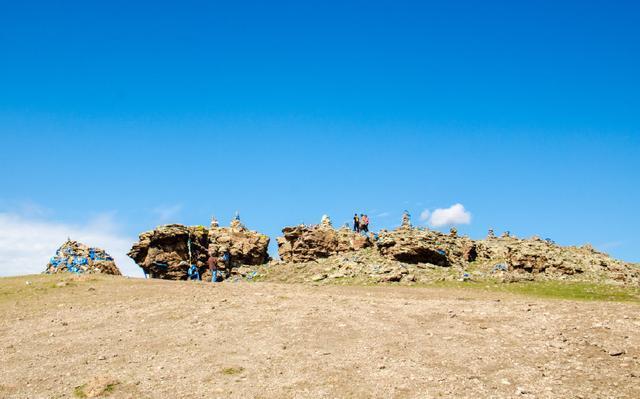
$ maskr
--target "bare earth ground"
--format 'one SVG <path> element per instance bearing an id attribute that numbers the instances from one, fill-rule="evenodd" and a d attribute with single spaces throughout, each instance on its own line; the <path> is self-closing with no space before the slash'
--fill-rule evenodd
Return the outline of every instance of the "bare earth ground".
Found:
<path id="1" fill-rule="evenodd" d="M 435 397 L 640 398 L 640 307 L 637 303 L 583 302 L 531 298 L 509 294 L 445 288 L 369 287 L 322 286 L 264 283 L 197 283 L 101 277 L 75 279 L 57 276 L 30 276 L 0 280 L 0 398 L 82 397 L 100 394 L 114 398 L 202 398 L 219 397 L 302 398 L 369 397 L 426 398 Z M 55 284 L 63 278 L 69 282 L 62 287 Z"/>

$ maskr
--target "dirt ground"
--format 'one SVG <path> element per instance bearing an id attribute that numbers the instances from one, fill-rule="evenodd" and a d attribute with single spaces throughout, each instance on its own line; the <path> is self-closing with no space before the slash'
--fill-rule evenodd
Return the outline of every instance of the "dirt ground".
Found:
<path id="1" fill-rule="evenodd" d="M 105 277 L 71 280 L 59 285 L 60 276 L 30 276 L 0 280 L 0 398 L 40 398 L 108 396 L 114 398 L 369 398 L 505 397 L 540 398 L 640 398 L 640 307 L 637 303 L 579 302 L 531 298 L 507 294 L 448 288 L 356 287 L 263 283 L 197 283 Z"/>

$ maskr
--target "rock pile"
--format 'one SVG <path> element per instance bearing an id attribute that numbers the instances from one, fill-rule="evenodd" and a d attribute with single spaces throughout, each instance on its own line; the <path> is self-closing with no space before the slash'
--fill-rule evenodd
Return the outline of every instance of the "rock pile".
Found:
<path id="1" fill-rule="evenodd" d="M 576 277 L 592 281 L 612 280 L 637 285 L 640 281 L 640 267 L 612 258 L 606 254 L 595 250 L 589 245 L 579 247 L 573 246 L 563 247 L 549 240 L 543 240 L 537 236 L 529 239 L 521 239 L 509 234 L 504 234 L 499 238 L 492 238 L 477 241 L 478 260 L 487 263 L 504 262 L 508 268 L 508 271 L 522 276 L 558 278 Z"/>
<path id="2" fill-rule="evenodd" d="M 277 238 L 278 250 L 281 259 L 288 262 L 303 262 L 323 258 L 342 253 L 354 251 L 372 246 L 372 242 L 370 237 L 359 234 L 347 228 L 334 229 L 329 218 L 325 215 L 319 225 L 308 226 L 302 225 L 286 227 L 282 230 L 283 236 Z"/>
<path id="3" fill-rule="evenodd" d="M 46 267 L 44 273 L 48 274 L 52 274 L 64 272 L 71 272 L 80 274 L 89 273 L 98 273 L 116 275 L 122 275 L 115 263 L 113 258 L 102 249 L 93 247 L 89 247 L 81 243 L 69 239 L 57 250 L 55 256 L 52 257 Z"/>
<path id="4" fill-rule="evenodd" d="M 221 277 L 225 278 L 237 268 L 243 265 L 259 265 L 269 261 L 268 250 L 269 238 L 263 234 L 249 230 L 240 223 L 239 219 L 234 219 L 229 227 L 220 227 L 214 217 L 208 230 L 205 226 L 186 226 L 177 224 L 161 226 L 151 231 L 142 233 L 139 237 L 139 242 L 134 245 L 128 254 L 150 277 L 177 280 L 184 280 L 188 278 L 188 270 L 191 264 L 195 265 L 203 279 L 210 279 L 211 275 L 207 263 L 209 255 L 219 258 L 225 251 L 229 252 L 231 258 L 228 271 L 219 261 Z"/>

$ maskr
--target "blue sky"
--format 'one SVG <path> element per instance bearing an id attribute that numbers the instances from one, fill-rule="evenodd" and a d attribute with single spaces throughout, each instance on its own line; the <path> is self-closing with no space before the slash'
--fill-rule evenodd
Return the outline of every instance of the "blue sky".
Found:
<path id="1" fill-rule="evenodd" d="M 639 201 L 640 99 L 640 7 L 632 2 L 470 2 L 308 2 L 304 4 L 236 2 L 107 2 L 23 2 L 4 5 L 0 18 L 0 222 L 0 274 L 16 274 L 20 263 L 38 263 L 53 244 L 44 245 L 37 261 L 14 248 L 16 233 L 56 227 L 44 236 L 54 243 L 64 231 L 96 239 L 119 254 L 140 232 L 166 222 L 206 225 L 213 214 L 226 223 L 238 209 L 247 225 L 275 237 L 283 225 L 317 222 L 325 212 L 339 225 L 356 211 L 371 214 L 373 229 L 395 227 L 404 208 L 410 210 L 417 224 L 421 213 L 461 203 L 471 215 L 470 223 L 457 226 L 462 233 L 481 238 L 490 227 L 523 236 L 538 234 L 568 245 L 588 242 L 624 260 L 640 261 L 637 205 Z"/>

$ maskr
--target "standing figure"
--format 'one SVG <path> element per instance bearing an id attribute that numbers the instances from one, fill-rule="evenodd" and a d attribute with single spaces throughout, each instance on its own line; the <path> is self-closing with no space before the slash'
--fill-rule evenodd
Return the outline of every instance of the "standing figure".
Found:
<path id="1" fill-rule="evenodd" d="M 358 232 L 360 232 L 360 221 L 359 217 L 357 213 L 355 213 L 353 219 L 353 231 Z"/>
<path id="2" fill-rule="evenodd" d="M 222 247 L 221 250 L 222 254 L 221 259 L 223 265 L 224 271 L 223 273 L 227 276 L 229 275 L 230 271 L 231 260 L 231 256 L 229 251 L 226 247 Z"/>
<path id="3" fill-rule="evenodd" d="M 364 214 L 362 217 L 361 222 L 361 231 L 365 233 L 368 233 L 369 229 L 368 228 L 369 224 L 369 220 L 368 215 Z"/>
<path id="4" fill-rule="evenodd" d="M 208 259 L 207 262 L 212 275 L 211 283 L 212 282 L 217 282 L 217 275 L 218 271 L 217 262 L 217 258 L 213 256 L 210 254 Z"/>

